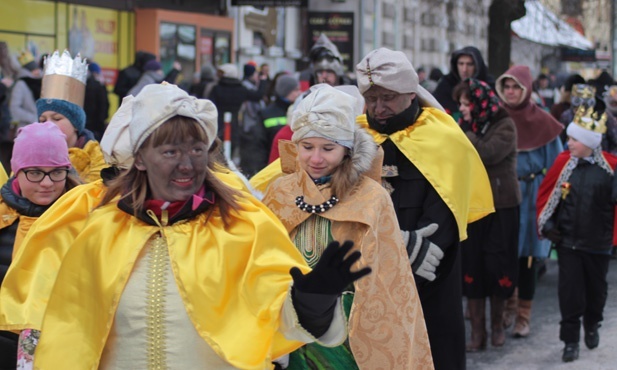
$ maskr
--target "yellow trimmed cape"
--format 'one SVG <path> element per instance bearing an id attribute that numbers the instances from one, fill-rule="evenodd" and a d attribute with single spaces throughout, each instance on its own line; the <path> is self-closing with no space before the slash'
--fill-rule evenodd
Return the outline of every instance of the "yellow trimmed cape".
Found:
<path id="1" fill-rule="evenodd" d="M 44 313 L 62 261 L 73 241 L 85 226 L 90 214 L 102 198 L 105 188 L 102 179 L 94 182 L 78 186 L 66 193 L 53 204 L 32 226 L 22 242 L 23 247 L 15 255 L 0 289 L 0 330 L 6 330 L 41 329 Z M 214 172 L 215 176 L 230 187 L 250 194 L 242 180 L 230 170 L 218 165 Z"/>
<path id="2" fill-rule="evenodd" d="M 4 185 L 8 180 L 8 176 L 4 168 L 4 166 L 0 165 L 0 186 Z"/>
<path id="3" fill-rule="evenodd" d="M 428 107 L 423 107 L 422 112 L 414 124 L 390 135 L 382 134 L 370 128 L 365 115 L 358 116 L 355 121 L 370 133 L 378 144 L 382 144 L 388 137 L 397 147 L 419 170 L 434 188 L 452 212 L 457 222 L 460 240 L 465 240 L 467 236 L 467 224 L 478 220 L 494 211 L 492 192 L 486 170 L 477 152 L 467 137 L 453 119 L 447 114 L 439 109 Z"/>
<path id="4" fill-rule="evenodd" d="M 63 260 L 45 315 L 35 358 L 35 368 L 56 368 L 59 363 L 66 369 L 97 368 L 109 333 L 120 298 L 138 255 L 154 234 L 161 233 L 166 241 L 176 284 L 189 316 L 199 334 L 221 358 L 240 369 L 262 369 L 270 367 L 270 360 L 303 345 L 298 342 L 289 342 L 281 352 L 272 352 L 273 338 L 279 327 L 281 308 L 292 280 L 288 270 L 297 265 L 305 274 L 310 270 L 288 236 L 285 228 L 263 204 L 251 197 L 244 197 L 239 200 L 241 211 L 233 212 L 230 224 L 226 229 L 217 208 L 187 221 L 168 226 L 152 226 L 118 209 L 114 202 L 97 209 L 91 213 L 86 225 L 77 237 Z"/>

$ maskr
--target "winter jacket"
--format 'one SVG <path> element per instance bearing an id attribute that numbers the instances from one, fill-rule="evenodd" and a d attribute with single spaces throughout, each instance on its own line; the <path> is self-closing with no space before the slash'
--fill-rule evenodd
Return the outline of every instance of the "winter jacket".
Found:
<path id="1" fill-rule="evenodd" d="M 0 221 L 0 284 L 4 279 L 5 275 L 12 260 L 13 254 L 18 248 L 26 234 L 32 224 L 49 206 L 42 206 L 33 203 L 26 198 L 14 192 L 12 185 L 15 179 L 13 176 L 0 190 Z"/>
<path id="2" fill-rule="evenodd" d="M 260 84 L 258 90 L 251 90 L 242 85 L 241 81 L 235 78 L 222 77 L 216 86 L 211 90 L 209 98 L 216 106 L 218 113 L 218 134 L 219 138 L 223 139 L 224 129 L 224 120 L 225 112 L 230 112 L 232 115 L 231 125 L 232 129 L 231 135 L 232 147 L 237 147 L 240 142 L 240 126 L 238 122 L 238 114 L 242 104 L 246 101 L 258 101 L 262 99 L 265 91 L 265 84 Z"/>
<path id="3" fill-rule="evenodd" d="M 268 163 L 269 156 L 274 138 L 280 129 L 287 125 L 287 110 L 292 103 L 285 99 L 278 98 L 259 113 L 259 123 L 253 126 L 245 136 L 246 140 L 242 140 L 241 163 L 242 171 L 249 177 L 253 175 L 265 167 Z"/>
<path id="4" fill-rule="evenodd" d="M 161 71 L 145 71 L 141 76 L 135 86 L 134 86 L 128 91 L 128 95 L 137 96 L 142 89 L 147 85 L 152 84 L 157 84 L 164 80 L 164 76 Z"/>
<path id="5" fill-rule="evenodd" d="M 41 79 L 35 77 L 28 71 L 22 68 L 19 73 L 19 80 L 15 82 L 15 83 L 11 90 L 11 95 L 9 105 L 13 122 L 18 122 L 21 127 L 34 122 L 38 122 L 38 115 L 35 102 L 40 96 Z"/>
<path id="6" fill-rule="evenodd" d="M 579 160 L 568 180 L 569 186 L 568 194 L 561 200 L 556 212 L 555 224 L 562 237 L 559 247 L 569 248 L 592 252 L 603 252 L 609 254 L 612 247 L 614 211 L 615 211 L 612 195 L 613 189 L 617 186 L 614 182 L 614 176 L 599 166 L 591 163 L 586 160 Z"/>
<path id="7" fill-rule="evenodd" d="M 147 62 L 156 58 L 154 54 L 142 51 L 138 51 L 135 56 L 134 64 L 120 71 L 114 88 L 114 93 L 119 96 L 120 100 L 128 95 L 129 90 L 138 82 L 143 71 L 143 67 Z"/>
<path id="8" fill-rule="evenodd" d="M 487 171 L 491 185 L 494 203 L 496 209 L 503 208 L 508 208 L 518 206 L 521 202 L 521 194 L 516 171 L 517 156 L 516 145 L 516 128 L 513 121 L 501 107 L 489 123 L 488 129 L 483 136 L 478 136 L 472 131 L 467 131 L 466 134 L 476 149 Z"/>
<path id="9" fill-rule="evenodd" d="M 105 122 L 107 120 L 109 113 L 109 104 L 108 93 L 105 85 L 92 76 L 87 79 L 84 102 L 84 110 L 86 114 L 86 128 L 93 132 L 96 139 L 101 141 L 101 139 L 106 127 Z"/>

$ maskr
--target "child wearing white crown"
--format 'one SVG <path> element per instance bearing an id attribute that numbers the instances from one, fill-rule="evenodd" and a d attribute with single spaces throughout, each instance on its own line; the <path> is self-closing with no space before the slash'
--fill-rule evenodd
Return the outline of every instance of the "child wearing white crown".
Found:
<path id="1" fill-rule="evenodd" d="M 617 183 L 614 176 L 614 171 L 617 164 L 617 157 L 601 150 L 602 134 L 605 130 L 606 113 L 600 117 L 593 110 L 582 107 L 577 111 L 572 123 L 567 127 L 568 149 L 559 155 L 540 186 L 537 202 L 538 229 L 542 236 L 552 240 L 557 249 L 559 273 L 558 295 L 561 315 L 560 328 L 560 338 L 565 344 L 562 360 L 568 362 L 576 360 L 579 355 L 581 316 L 583 321 L 585 346 L 592 350 L 599 345 L 598 329 L 603 318 L 603 311 L 607 297 L 607 275 L 611 250 L 615 242 L 615 205 L 617 198 Z"/>

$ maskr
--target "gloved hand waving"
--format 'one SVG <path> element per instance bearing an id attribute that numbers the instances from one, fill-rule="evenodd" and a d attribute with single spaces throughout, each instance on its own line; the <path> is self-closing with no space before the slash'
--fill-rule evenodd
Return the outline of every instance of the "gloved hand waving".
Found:
<path id="1" fill-rule="evenodd" d="M 402 230 L 403 237 L 411 265 L 413 273 L 430 281 L 435 280 L 436 276 L 435 272 L 441 261 L 444 255 L 443 251 L 435 244 L 426 239 L 438 230 L 438 224 L 433 223 L 412 232 Z"/>
<path id="2" fill-rule="evenodd" d="M 353 241 L 345 241 L 342 246 L 336 240 L 327 245 L 318 263 L 314 266 L 313 270 L 305 275 L 296 266 L 290 270 L 294 283 L 294 289 L 307 293 L 326 294 L 341 294 L 349 284 L 371 273 L 371 267 L 366 267 L 354 272 L 351 271 L 352 265 L 361 258 L 361 251 L 355 251 L 346 258 L 345 257 L 354 245 Z"/>

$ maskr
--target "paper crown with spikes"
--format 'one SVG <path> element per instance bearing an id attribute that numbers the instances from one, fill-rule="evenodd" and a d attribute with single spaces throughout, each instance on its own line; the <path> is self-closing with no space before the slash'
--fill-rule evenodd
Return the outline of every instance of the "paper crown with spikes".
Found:
<path id="1" fill-rule="evenodd" d="M 573 123 L 587 130 L 598 133 L 603 134 L 606 132 L 606 128 L 607 114 L 603 112 L 601 115 L 594 111 L 593 107 L 590 107 L 586 110 L 584 106 L 580 106 L 576 111 L 572 123 Z"/>
<path id="2" fill-rule="evenodd" d="M 66 49 L 61 54 L 56 50 L 53 54 L 45 59 L 44 72 L 42 83 L 41 99 L 59 99 L 68 101 L 82 107 L 84 102 L 85 88 L 87 77 L 87 65 L 86 58 L 82 59 L 79 53 L 74 59 Z"/>
<path id="3" fill-rule="evenodd" d="M 575 84 L 573 87 L 571 92 L 572 96 L 577 96 L 582 98 L 587 99 L 595 97 L 596 89 L 596 88 L 590 85 L 586 84 Z"/>
<path id="4" fill-rule="evenodd" d="M 28 51 L 22 51 L 18 57 L 18 60 L 21 66 L 24 66 L 30 63 L 35 62 L 35 59 L 32 53 Z"/>

